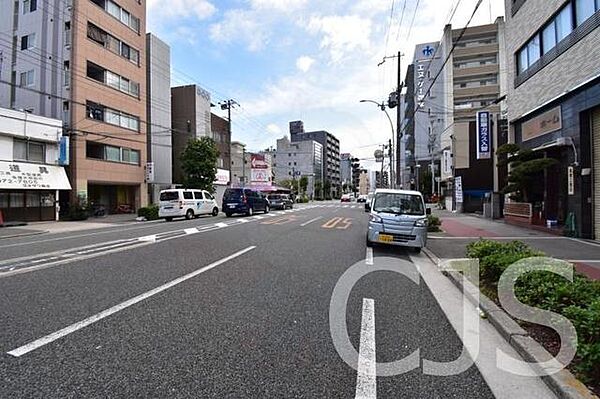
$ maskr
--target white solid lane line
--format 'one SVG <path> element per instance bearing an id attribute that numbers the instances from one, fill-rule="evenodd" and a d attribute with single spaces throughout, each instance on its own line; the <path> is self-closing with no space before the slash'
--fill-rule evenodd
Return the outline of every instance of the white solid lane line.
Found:
<path id="1" fill-rule="evenodd" d="M 187 235 L 199 233 L 199 230 L 196 228 L 190 228 L 188 229 L 184 229 L 184 231 Z"/>
<path id="2" fill-rule="evenodd" d="M 228 224 L 224 223 L 220 222 L 222 223 L 217 223 L 216 222 L 215 227 L 221 228 L 225 228 L 228 227 Z"/>
<path id="3" fill-rule="evenodd" d="M 376 384 L 376 354 L 375 331 L 375 312 L 373 299 L 363 298 L 362 317 L 359 352 L 358 365 L 358 369 L 355 399 L 375 399 L 377 395 Z"/>
<path id="4" fill-rule="evenodd" d="M 165 284 L 137 296 L 69 326 L 8 352 L 8 354 L 15 357 L 19 357 L 72 333 L 86 327 L 107 317 L 153 296 L 201 274 L 234 259 L 256 248 L 256 246 L 251 246 L 224 258 Z"/>
<path id="5" fill-rule="evenodd" d="M 366 250 L 366 256 L 365 261 L 366 265 L 373 265 L 373 248 L 369 247 L 367 247 Z"/>
<path id="6" fill-rule="evenodd" d="M 149 235 L 151 236 L 146 236 L 138 238 L 139 241 L 148 242 L 156 242 L 156 235 Z"/>
<path id="7" fill-rule="evenodd" d="M 302 227 L 304 227 L 310 224 L 323 218 L 323 216 L 318 216 L 320 217 L 317 217 L 306 222 L 300 225 Z"/>

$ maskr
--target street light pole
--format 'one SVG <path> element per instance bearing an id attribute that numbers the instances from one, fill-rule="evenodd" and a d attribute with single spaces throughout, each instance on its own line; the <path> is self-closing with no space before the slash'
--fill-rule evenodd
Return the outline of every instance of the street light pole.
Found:
<path id="1" fill-rule="evenodd" d="M 392 120 L 389 114 L 386 109 L 385 103 L 379 103 L 373 100 L 364 100 L 360 100 L 361 103 L 372 103 L 377 105 L 386 115 L 389 121 L 392 133 L 392 139 L 390 142 L 390 147 L 389 151 L 390 157 L 390 187 L 395 188 L 394 180 L 393 155 L 394 148 L 393 147 L 395 130 L 394 132 L 394 125 Z M 383 170 L 383 161 L 382 162 L 382 172 Z M 383 174 L 382 177 L 383 180 Z"/>

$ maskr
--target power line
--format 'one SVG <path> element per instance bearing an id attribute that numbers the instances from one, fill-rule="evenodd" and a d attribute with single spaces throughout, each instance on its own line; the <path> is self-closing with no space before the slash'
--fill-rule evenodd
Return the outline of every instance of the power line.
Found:
<path id="1" fill-rule="evenodd" d="M 385 46 L 385 54 L 387 54 L 388 45 L 393 19 L 395 3 L 395 0 L 392 0 L 391 4 L 391 8 L 388 26 L 386 37 Z"/>

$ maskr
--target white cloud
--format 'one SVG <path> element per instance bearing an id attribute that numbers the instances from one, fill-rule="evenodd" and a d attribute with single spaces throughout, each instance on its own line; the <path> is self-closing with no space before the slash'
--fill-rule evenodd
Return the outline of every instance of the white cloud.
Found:
<path id="1" fill-rule="evenodd" d="M 149 15 L 153 15 L 158 18 L 176 18 L 187 17 L 191 15 L 195 16 L 197 19 L 202 20 L 209 18 L 217 11 L 216 7 L 208 0 L 147 0 L 147 11 Z"/>
<path id="2" fill-rule="evenodd" d="M 309 70 L 315 62 L 316 61 L 312 58 L 308 56 L 301 56 L 303 57 L 299 57 L 296 61 L 296 67 L 303 72 L 308 72 Z"/>
<path id="3" fill-rule="evenodd" d="M 254 52 L 261 50 L 269 43 L 269 37 L 267 27 L 259 22 L 259 20 L 253 11 L 248 11 L 239 9 L 235 9 L 226 12 L 224 17 L 221 21 L 210 26 L 210 38 L 215 42 L 225 44 L 237 43 L 239 42 L 244 43 L 248 50 Z"/>
<path id="4" fill-rule="evenodd" d="M 290 12 L 301 8 L 307 4 L 307 0 L 250 0 L 252 7 L 256 9 L 271 10 L 275 10 L 285 12 Z"/>
<path id="5" fill-rule="evenodd" d="M 280 127 L 273 123 L 267 125 L 267 129 L 268 133 L 275 135 L 278 135 L 282 133 L 282 129 Z"/>
<path id="6" fill-rule="evenodd" d="M 371 44 L 370 41 L 372 21 L 355 15 L 341 16 L 336 16 L 316 17 L 312 17 L 308 25 L 309 32 L 316 34 L 322 34 L 323 36 L 320 42 L 320 48 L 329 50 L 332 61 L 337 62 L 341 61 L 347 53 L 362 50 L 368 50 Z"/>

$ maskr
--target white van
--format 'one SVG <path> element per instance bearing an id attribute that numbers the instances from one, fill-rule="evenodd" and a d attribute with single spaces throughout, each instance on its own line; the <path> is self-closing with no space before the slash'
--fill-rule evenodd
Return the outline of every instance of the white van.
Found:
<path id="1" fill-rule="evenodd" d="M 213 216 L 217 216 L 219 212 L 218 206 L 214 196 L 208 192 L 203 190 L 185 189 L 170 189 L 160 191 L 159 217 L 169 221 L 176 217 L 184 217 L 188 220 L 201 215 L 209 214 Z"/>

